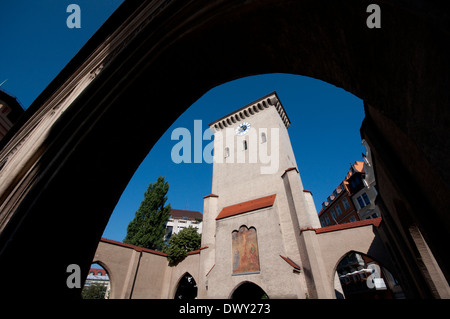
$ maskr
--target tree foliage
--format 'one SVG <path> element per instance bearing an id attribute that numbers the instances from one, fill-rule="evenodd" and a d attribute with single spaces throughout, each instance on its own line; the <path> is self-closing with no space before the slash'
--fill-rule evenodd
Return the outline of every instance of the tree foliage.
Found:
<path id="1" fill-rule="evenodd" d="M 165 247 L 164 252 L 168 254 L 168 258 L 170 265 L 175 265 L 182 261 L 186 257 L 188 252 L 200 249 L 201 241 L 201 235 L 198 233 L 196 228 L 190 226 L 183 229 L 178 233 L 173 235 L 170 239 L 167 247 Z"/>
<path id="2" fill-rule="evenodd" d="M 107 288 L 105 285 L 98 283 L 93 283 L 92 285 L 86 286 L 83 287 L 81 295 L 83 299 L 105 299 L 106 292 Z"/>
<path id="3" fill-rule="evenodd" d="M 144 199 L 141 203 L 139 208 L 136 212 L 134 219 L 129 224 L 127 228 L 127 234 L 124 240 L 124 243 L 130 244 L 149 249 L 160 250 L 163 248 L 164 242 L 165 226 L 168 220 L 171 209 L 170 204 L 164 206 L 167 200 L 167 193 L 170 185 L 160 176 L 155 183 L 150 183 L 147 190 L 144 195 Z"/>

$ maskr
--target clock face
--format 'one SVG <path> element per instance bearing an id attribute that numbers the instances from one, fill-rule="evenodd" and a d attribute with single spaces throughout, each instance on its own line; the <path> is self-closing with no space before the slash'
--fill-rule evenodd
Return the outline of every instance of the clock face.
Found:
<path id="1" fill-rule="evenodd" d="M 245 134 L 249 131 L 251 124 L 247 122 L 244 122 L 240 124 L 235 130 L 236 135 L 240 136 Z"/>

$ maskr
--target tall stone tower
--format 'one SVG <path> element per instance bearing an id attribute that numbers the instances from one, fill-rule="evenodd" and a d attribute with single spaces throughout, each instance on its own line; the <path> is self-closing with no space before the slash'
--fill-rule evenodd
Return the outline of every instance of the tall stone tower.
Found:
<path id="1" fill-rule="evenodd" d="M 311 194 L 303 188 L 288 132 L 290 121 L 275 92 L 209 124 L 210 128 L 214 133 L 214 157 L 212 187 L 212 193 L 204 197 L 202 246 L 208 246 L 201 252 L 199 298 L 232 298 L 244 295 L 257 297 L 264 293 L 270 298 L 303 298 L 316 295 L 316 287 L 310 271 L 313 262 L 310 257 L 315 242 L 301 237 L 301 228 L 319 228 L 320 224 Z"/>

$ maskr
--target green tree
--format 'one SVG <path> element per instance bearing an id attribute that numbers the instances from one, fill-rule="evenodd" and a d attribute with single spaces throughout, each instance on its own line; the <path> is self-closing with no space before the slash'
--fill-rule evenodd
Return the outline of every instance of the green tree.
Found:
<path id="1" fill-rule="evenodd" d="M 182 261 L 186 257 L 188 252 L 200 249 L 201 241 L 201 235 L 198 233 L 196 228 L 190 226 L 183 229 L 179 233 L 172 235 L 169 241 L 168 246 L 165 247 L 164 252 L 168 254 L 168 258 L 170 265 L 175 265 Z"/>
<path id="2" fill-rule="evenodd" d="M 150 183 L 147 190 L 144 195 L 144 199 L 141 203 L 139 208 L 136 212 L 134 219 L 129 224 L 127 228 L 127 234 L 124 240 L 124 243 L 130 244 L 149 249 L 157 250 L 161 250 L 164 245 L 165 226 L 168 220 L 171 209 L 170 204 L 164 206 L 167 199 L 166 195 L 170 185 L 160 176 L 155 183 Z"/>
<path id="3" fill-rule="evenodd" d="M 98 283 L 93 283 L 92 285 L 86 286 L 83 287 L 81 295 L 83 299 L 105 299 L 105 296 L 107 288 L 105 285 Z"/>

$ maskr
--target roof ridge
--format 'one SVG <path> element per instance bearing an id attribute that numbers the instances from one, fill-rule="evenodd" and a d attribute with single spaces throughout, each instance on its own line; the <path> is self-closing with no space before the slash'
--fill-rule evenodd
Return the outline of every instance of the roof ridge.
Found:
<path id="1" fill-rule="evenodd" d="M 314 230 L 317 234 L 335 231 L 348 229 L 360 227 L 365 226 L 372 225 L 378 228 L 380 225 L 382 221 L 382 217 L 378 217 L 376 218 L 375 218 L 363 220 L 347 223 L 327 226 L 319 228 L 301 228 L 300 230 L 301 232 L 309 230 Z"/>
<path id="2" fill-rule="evenodd" d="M 270 195 L 254 199 L 227 206 L 223 208 L 216 218 L 217 220 L 237 215 L 264 208 L 272 206 L 275 200 L 276 194 Z"/>

